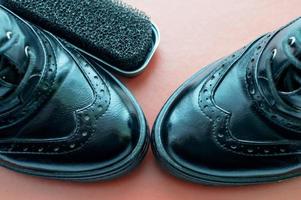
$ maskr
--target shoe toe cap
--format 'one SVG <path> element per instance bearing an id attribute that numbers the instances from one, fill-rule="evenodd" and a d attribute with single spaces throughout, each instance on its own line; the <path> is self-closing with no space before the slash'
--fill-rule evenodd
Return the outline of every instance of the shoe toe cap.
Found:
<path id="1" fill-rule="evenodd" d="M 113 84 L 109 85 L 109 89 L 111 97 L 110 99 L 110 103 L 105 113 L 98 119 L 96 124 L 95 137 L 93 140 L 92 148 L 99 149 L 99 156 L 104 158 L 104 160 L 117 157 L 121 155 L 128 154 L 136 148 L 139 143 L 144 140 L 147 135 L 147 126 L 143 115 L 141 110 L 137 104 L 133 100 L 130 96 L 126 95 L 124 91 L 119 87 Z"/>
<path id="2" fill-rule="evenodd" d="M 153 130 L 155 141 L 153 141 L 157 147 L 160 146 L 159 149 L 163 149 L 167 156 L 174 160 L 186 163 L 198 165 L 202 164 L 201 162 L 209 159 L 207 153 L 202 155 L 202 152 L 206 152 L 213 151 L 216 146 L 213 142 L 208 131 L 212 127 L 212 122 L 202 111 L 199 106 L 197 95 L 198 95 L 196 91 L 191 91 L 182 95 L 178 95 L 171 103 L 166 110 L 161 112 L 162 115 L 158 117 L 155 127 Z"/>

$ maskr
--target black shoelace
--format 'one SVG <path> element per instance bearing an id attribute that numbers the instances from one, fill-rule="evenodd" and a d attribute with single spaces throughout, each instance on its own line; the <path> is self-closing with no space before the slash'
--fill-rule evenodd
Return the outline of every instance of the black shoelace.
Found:
<path id="1" fill-rule="evenodd" d="M 0 99 L 2 99 L 6 97 L 15 91 L 23 89 L 18 87 L 24 76 L 24 74 L 19 71 L 16 65 L 13 64 L 13 61 L 11 61 L 6 57 L 4 55 L 5 52 L 14 46 L 18 39 L 17 35 L 12 33 L 13 32 L 7 32 L 6 37 L 0 41 L 0 87 Z M 24 62 L 24 64 L 28 64 L 30 56 L 29 55 L 29 50 L 27 46 L 25 49 L 25 53 L 28 59 Z"/>

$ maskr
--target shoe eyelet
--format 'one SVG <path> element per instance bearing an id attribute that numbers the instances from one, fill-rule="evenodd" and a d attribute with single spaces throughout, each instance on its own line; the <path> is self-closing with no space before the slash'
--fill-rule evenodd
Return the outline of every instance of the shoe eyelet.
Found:
<path id="1" fill-rule="evenodd" d="M 297 39 L 293 36 L 288 39 L 288 43 L 291 47 L 292 46 L 295 44 L 296 40 Z"/>
<path id="2" fill-rule="evenodd" d="M 25 54 L 28 58 L 29 54 L 29 51 L 30 47 L 29 46 L 25 46 L 24 50 L 25 52 Z"/>
<path id="3" fill-rule="evenodd" d="M 14 34 L 10 31 L 8 31 L 7 33 L 6 31 L 6 36 L 9 41 L 12 37 L 12 34 Z"/>
<path id="4" fill-rule="evenodd" d="M 272 60 L 276 57 L 277 53 L 277 49 L 273 49 L 272 52 Z"/>
<path id="5" fill-rule="evenodd" d="M 75 144 L 72 144 L 69 146 L 72 150 L 75 146 Z"/>

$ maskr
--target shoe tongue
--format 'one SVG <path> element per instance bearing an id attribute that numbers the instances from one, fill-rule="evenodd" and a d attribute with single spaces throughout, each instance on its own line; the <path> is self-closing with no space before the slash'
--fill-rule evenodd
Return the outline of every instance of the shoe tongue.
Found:
<path id="1" fill-rule="evenodd" d="M 287 103 L 295 107 L 297 107 L 301 108 L 301 71 L 293 66 L 292 65 L 288 65 L 285 69 L 283 69 L 281 74 L 276 77 L 273 78 L 275 78 L 276 86 L 279 92 L 280 97 Z"/>
<path id="2" fill-rule="evenodd" d="M 22 76 L 16 67 L 16 66 L 11 63 L 8 59 L 3 56 L 0 56 L 0 99 L 5 97 L 15 90 L 20 81 Z"/>
<path id="3" fill-rule="evenodd" d="M 273 73 L 274 77 L 273 77 L 276 83 L 276 86 L 279 91 L 288 92 L 290 92 L 295 91 L 295 90 L 300 88 L 301 86 L 301 71 L 291 65 L 289 65 L 282 69 L 280 74 Z"/>

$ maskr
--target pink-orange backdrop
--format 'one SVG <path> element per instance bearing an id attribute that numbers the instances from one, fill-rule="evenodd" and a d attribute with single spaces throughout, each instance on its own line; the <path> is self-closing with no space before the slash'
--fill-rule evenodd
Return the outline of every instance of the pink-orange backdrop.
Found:
<path id="1" fill-rule="evenodd" d="M 156 116 L 166 100 L 179 85 L 202 67 L 211 62 L 234 51 L 263 33 L 270 31 L 284 24 L 300 15 L 301 0 L 173 0 L 125 0 L 129 3 L 143 10 L 150 15 L 160 28 L 161 34 L 161 42 L 158 50 L 147 70 L 141 76 L 131 79 L 123 79 L 126 85 L 132 90 L 144 110 L 150 125 L 154 122 Z M 301 200 L 301 178 L 296 179 L 281 183 L 257 186 L 239 187 L 210 187 L 188 183 L 177 179 L 169 175 L 157 166 L 150 151 L 141 166 L 129 175 L 116 180 L 103 183 L 91 183 L 85 184 L 56 181 L 37 178 L 15 173 L 2 168 L 0 170 L 0 199 L 7 200 L 37 200 L 77 200 L 81 199 L 98 200 L 156 200 L 160 199 L 165 200 L 243 200 Z"/>

